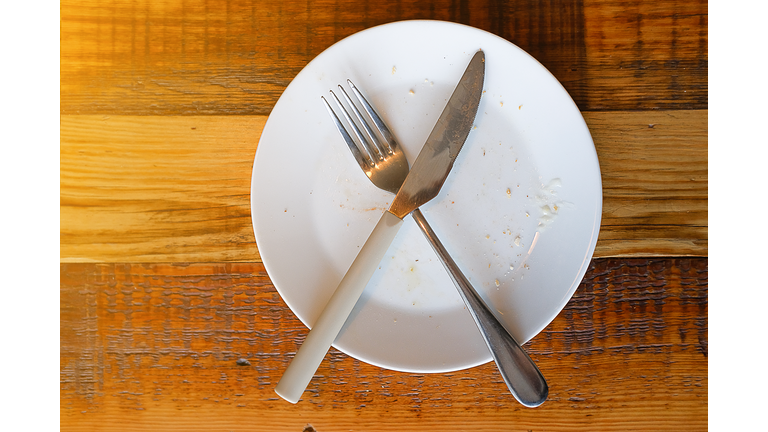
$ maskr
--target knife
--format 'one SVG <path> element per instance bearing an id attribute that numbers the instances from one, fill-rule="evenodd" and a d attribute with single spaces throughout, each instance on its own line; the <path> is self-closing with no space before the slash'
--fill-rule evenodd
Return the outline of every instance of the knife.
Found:
<path id="1" fill-rule="evenodd" d="M 479 106 L 484 80 L 484 52 L 478 51 L 473 57 L 458 84 L 390 207 L 383 215 L 326 306 L 276 387 L 275 392 L 290 403 L 297 402 L 338 334 L 398 231 L 406 215 L 411 214 L 429 240 L 451 276 L 489 347 L 506 383 L 517 399 L 527 406 L 538 406 L 546 399 L 547 391 L 546 383 L 533 362 L 493 316 L 437 239 L 418 208 L 438 195 L 471 129 Z M 500 356 L 495 353 L 498 349 L 507 350 Z M 480 307 L 485 311 L 473 311 Z"/>

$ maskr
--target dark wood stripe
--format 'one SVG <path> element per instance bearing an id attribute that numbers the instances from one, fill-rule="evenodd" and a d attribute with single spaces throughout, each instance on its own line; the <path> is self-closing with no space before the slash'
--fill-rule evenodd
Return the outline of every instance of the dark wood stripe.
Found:
<path id="1" fill-rule="evenodd" d="M 393 372 L 368 365 L 331 349 L 299 405 L 291 405 L 277 397 L 272 389 L 308 331 L 281 301 L 261 264 L 61 264 L 61 429 L 114 431 L 153 426 L 153 430 L 187 430 L 201 427 L 225 430 L 244 428 L 257 431 L 302 430 L 308 422 L 318 430 L 360 428 L 382 430 L 507 430 L 545 424 L 556 430 L 707 430 L 708 374 L 708 259 L 643 259 L 594 259 L 577 292 L 557 318 L 526 347 L 551 384 L 549 401 L 536 410 L 522 409 L 509 394 L 493 364 L 447 374 L 416 374 Z M 339 415 L 339 409 L 353 409 L 356 415 Z"/>
<path id="2" fill-rule="evenodd" d="M 65 0 L 61 6 L 61 114 L 197 115 L 202 114 L 268 114 L 287 85 L 311 59 L 340 39 L 372 26 L 405 19 L 438 19 L 465 23 L 500 35 L 533 55 L 561 81 L 582 110 L 706 109 L 708 93 L 707 4 L 705 0 L 667 2 L 650 4 L 636 0 L 586 0 L 577 2 L 484 0 L 476 2 L 449 0 L 413 1 L 383 5 L 379 2 L 345 0 L 308 2 L 304 1 L 256 2 L 249 0 L 163 0 L 136 7 L 118 0 Z"/>

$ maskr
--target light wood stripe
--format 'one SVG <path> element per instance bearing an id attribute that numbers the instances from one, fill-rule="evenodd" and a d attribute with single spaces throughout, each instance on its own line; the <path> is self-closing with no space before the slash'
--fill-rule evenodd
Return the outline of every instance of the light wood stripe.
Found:
<path id="1" fill-rule="evenodd" d="M 251 226 L 249 197 L 252 161 L 267 116 L 140 116 L 62 115 L 61 120 L 61 262 L 260 262 Z M 707 256 L 707 110 L 693 111 L 587 112 L 583 114 L 592 132 L 600 161 L 604 192 L 604 214 L 595 256 Z"/>

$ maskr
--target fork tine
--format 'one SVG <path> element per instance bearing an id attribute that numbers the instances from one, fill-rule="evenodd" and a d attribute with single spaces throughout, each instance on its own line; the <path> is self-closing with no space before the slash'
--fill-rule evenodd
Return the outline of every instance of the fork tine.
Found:
<path id="1" fill-rule="evenodd" d="M 335 100 L 337 106 L 333 106 L 325 97 L 322 98 L 331 117 L 345 142 L 365 174 L 374 185 L 383 190 L 396 194 L 403 183 L 409 172 L 408 161 L 382 120 L 368 102 L 348 79 L 349 84 L 356 92 L 357 102 L 352 101 L 343 86 L 339 86 L 346 101 L 345 105 L 333 91 L 329 91 Z M 353 109 L 358 120 L 353 120 L 347 109 Z M 358 105 L 365 105 L 368 115 L 362 113 Z M 365 128 L 370 140 L 365 137 L 360 129 L 360 125 Z M 382 133 L 378 134 L 373 129 L 377 129 Z M 343 115 L 347 121 L 339 119 Z"/>
<path id="2" fill-rule="evenodd" d="M 388 148 L 382 146 L 381 141 L 376 135 L 369 124 L 369 120 L 368 122 L 358 108 L 353 102 L 343 87 L 340 84 L 338 87 L 347 103 L 352 109 L 352 110 L 359 122 L 364 128 L 370 140 L 368 142 L 372 144 L 372 147 L 375 151 L 379 160 L 384 160 L 384 152 L 388 152 Z"/>
<path id="3" fill-rule="evenodd" d="M 333 121 L 353 155 L 353 156 L 363 170 L 367 172 L 370 169 L 371 165 L 365 158 L 358 148 L 353 139 L 349 134 L 328 102 L 322 95 L 321 97 Z"/>
<path id="4" fill-rule="evenodd" d="M 389 129 L 372 106 L 352 82 L 349 78 L 347 81 L 356 97 L 373 121 L 379 131 L 384 138 L 386 148 L 389 154 L 393 154 L 398 145 L 393 135 Z"/>
<path id="5" fill-rule="evenodd" d="M 370 164 L 372 168 L 380 156 L 369 141 L 360 130 L 356 122 L 354 122 L 347 110 L 333 91 L 330 91 L 347 122 L 352 128 L 352 130 L 362 146 L 362 147 L 366 154 L 367 160 Z"/>

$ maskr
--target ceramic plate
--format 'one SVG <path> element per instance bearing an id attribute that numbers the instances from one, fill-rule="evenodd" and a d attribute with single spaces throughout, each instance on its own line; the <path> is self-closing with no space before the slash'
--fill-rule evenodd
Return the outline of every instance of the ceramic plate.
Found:
<path id="1" fill-rule="evenodd" d="M 268 119 L 257 148 L 252 179 L 251 204 L 256 241 L 268 274 L 285 302 L 304 324 L 311 327 L 380 217 L 395 196 L 374 187 L 354 160 L 330 119 L 320 97 L 349 78 L 359 87 L 387 122 L 413 163 L 472 55 L 481 48 L 487 57 L 485 87 L 475 124 L 439 196 L 420 208 L 445 246 L 496 315 L 520 343 L 530 340 L 555 318 L 577 288 L 591 260 L 601 223 L 602 193 L 599 166 L 591 136 L 579 110 L 559 82 L 531 56 L 505 40 L 484 31 L 457 24 L 432 21 L 402 21 L 365 30 L 336 43 L 310 62 L 285 90 Z M 393 370 L 424 373 L 454 371 L 491 361 L 491 356 L 451 280 L 409 215 L 333 346 L 359 360 Z"/>

